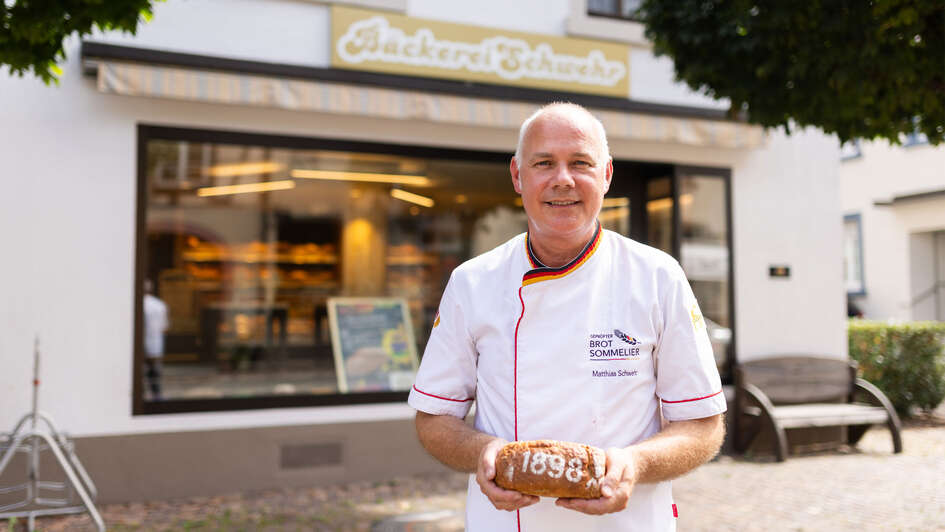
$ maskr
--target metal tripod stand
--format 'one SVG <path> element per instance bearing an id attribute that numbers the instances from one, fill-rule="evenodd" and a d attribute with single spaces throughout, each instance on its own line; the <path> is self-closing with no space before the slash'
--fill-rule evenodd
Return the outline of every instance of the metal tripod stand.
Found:
<path id="1" fill-rule="evenodd" d="M 97 494 L 96 488 L 75 453 L 74 444 L 65 434 L 57 430 L 50 417 L 38 411 L 39 365 L 39 340 L 35 341 L 32 411 L 21 418 L 12 432 L 7 434 L 0 434 L 0 478 L 16 452 L 27 454 L 27 479 L 25 483 L 9 486 L 0 486 L 0 494 L 23 492 L 25 497 L 19 501 L 0 506 L 0 519 L 27 517 L 29 531 L 35 530 L 35 517 L 87 512 L 100 532 L 105 532 L 105 525 L 93 502 Z M 40 452 L 51 451 L 67 478 L 67 482 L 40 481 Z M 41 490 L 64 494 L 59 498 L 42 496 Z M 79 497 L 80 505 L 75 502 L 75 495 Z"/>

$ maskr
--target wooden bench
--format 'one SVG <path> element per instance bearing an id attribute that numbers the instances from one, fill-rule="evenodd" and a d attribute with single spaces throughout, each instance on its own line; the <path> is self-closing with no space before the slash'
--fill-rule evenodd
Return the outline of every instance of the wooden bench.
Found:
<path id="1" fill-rule="evenodd" d="M 873 424 L 885 424 L 891 432 L 895 454 L 902 451 L 900 420 L 888 398 L 875 385 L 856 377 L 856 363 L 852 361 L 804 356 L 789 356 L 751 361 L 737 365 L 735 369 L 735 392 L 734 447 L 737 452 L 745 452 L 762 429 L 770 432 L 776 444 L 777 461 L 784 461 L 788 455 L 787 429 L 847 426 L 847 443 L 854 446 Z"/>

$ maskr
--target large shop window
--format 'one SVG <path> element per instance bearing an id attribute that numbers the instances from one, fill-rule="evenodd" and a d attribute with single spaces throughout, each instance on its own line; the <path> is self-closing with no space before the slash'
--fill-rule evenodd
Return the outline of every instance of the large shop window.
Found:
<path id="1" fill-rule="evenodd" d="M 527 229 L 526 218 L 507 171 L 510 154 L 145 126 L 139 126 L 138 300 L 134 414 L 141 414 L 405 401 L 435 317 L 438 303 L 452 270 L 464 261 L 489 250 Z M 728 260 L 727 179 L 680 174 L 672 165 L 617 161 L 614 180 L 599 217 L 604 227 L 675 254 L 687 271 L 710 328 L 724 377 L 731 354 L 730 269 Z"/>
<path id="2" fill-rule="evenodd" d="M 413 381 L 415 369 L 433 323 L 441 293 L 454 267 L 526 230 L 526 219 L 509 180 L 507 155 L 466 159 L 444 156 L 401 155 L 406 149 L 360 145 L 348 150 L 336 143 L 229 134 L 222 140 L 199 140 L 211 133 L 142 127 L 143 172 L 145 221 L 139 255 L 143 300 L 139 355 L 141 366 L 137 404 L 141 413 L 173 411 L 403 400 Z"/>

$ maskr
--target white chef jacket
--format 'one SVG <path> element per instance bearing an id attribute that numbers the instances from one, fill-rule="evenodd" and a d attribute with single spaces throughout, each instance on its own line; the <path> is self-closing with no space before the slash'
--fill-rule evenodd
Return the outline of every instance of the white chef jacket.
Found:
<path id="1" fill-rule="evenodd" d="M 408 403 L 416 409 L 431 414 L 464 417 L 476 400 L 475 428 L 510 441 L 552 439 L 585 443 L 603 448 L 624 447 L 648 438 L 660 430 L 660 415 L 671 421 L 710 417 L 727 409 L 706 326 L 693 293 L 679 264 L 670 256 L 600 227 L 580 255 L 562 268 L 544 268 L 531 253 L 525 233 L 455 269 L 448 283 Z M 590 516 L 555 506 L 551 497 L 516 512 L 497 511 L 482 493 L 471 474 L 467 499 L 467 531 L 631 530 L 650 531 L 675 530 L 675 511 L 669 482 L 636 485 L 625 511 L 602 516 Z"/>

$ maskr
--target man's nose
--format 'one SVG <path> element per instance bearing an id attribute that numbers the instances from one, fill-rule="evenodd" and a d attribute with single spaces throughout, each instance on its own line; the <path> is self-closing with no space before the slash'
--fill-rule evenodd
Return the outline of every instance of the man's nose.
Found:
<path id="1" fill-rule="evenodd" d="M 575 183 L 573 177 L 567 164 L 560 164 L 555 167 L 555 171 L 552 177 L 551 184 L 556 187 L 573 187 Z"/>

